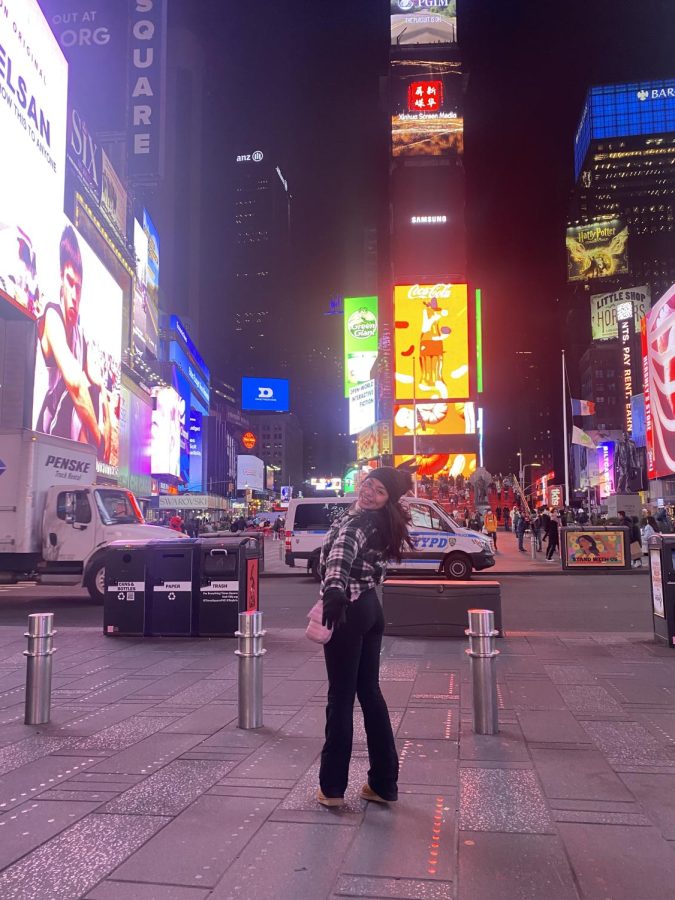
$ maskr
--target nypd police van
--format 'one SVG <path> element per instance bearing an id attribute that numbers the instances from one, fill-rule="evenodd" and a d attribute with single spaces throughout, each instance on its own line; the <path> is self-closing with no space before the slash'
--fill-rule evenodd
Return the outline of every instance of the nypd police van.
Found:
<path id="1" fill-rule="evenodd" d="M 441 575 L 448 579 L 465 580 L 471 577 L 472 572 L 484 570 L 496 565 L 491 540 L 485 535 L 460 527 L 436 502 L 404 495 L 401 500 L 411 514 L 410 536 L 414 547 L 404 554 L 400 564 L 390 560 L 387 566 L 388 573 L 402 574 L 407 573 Z M 343 514 L 357 500 L 354 496 L 337 498 L 308 498 L 292 499 L 289 504 L 285 526 L 284 560 L 287 566 L 306 565 L 308 571 L 318 580 L 320 551 L 323 540 L 332 523 Z"/>

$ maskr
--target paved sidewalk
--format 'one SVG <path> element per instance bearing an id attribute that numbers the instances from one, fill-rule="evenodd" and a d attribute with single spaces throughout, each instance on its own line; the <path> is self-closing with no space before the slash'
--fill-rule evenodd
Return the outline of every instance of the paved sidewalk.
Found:
<path id="1" fill-rule="evenodd" d="M 233 640 L 106 639 L 97 629 L 64 629 L 56 639 L 53 722 L 44 728 L 23 726 L 24 629 L 4 627 L 0 637 L 0 898 L 119 900 L 223 900 L 227 898 L 455 898 L 473 900 L 667 900 L 675 894 L 675 654 L 644 635 L 509 634 L 498 661 L 501 731 L 497 737 L 472 734 L 465 641 L 386 639 L 381 672 L 401 755 L 400 802 L 384 808 L 357 799 L 367 768 L 365 738 L 359 714 L 350 787 L 344 811 L 325 810 L 314 802 L 324 717 L 325 680 L 321 649 L 307 642 L 300 628 L 268 634 L 265 662 L 265 728 L 247 732 L 236 729 L 236 668 Z"/>

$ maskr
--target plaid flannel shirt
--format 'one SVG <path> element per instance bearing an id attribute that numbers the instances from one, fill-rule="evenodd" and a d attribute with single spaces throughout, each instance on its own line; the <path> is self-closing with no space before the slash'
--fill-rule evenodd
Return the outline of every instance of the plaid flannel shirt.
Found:
<path id="1" fill-rule="evenodd" d="M 332 525 L 323 542 L 320 556 L 321 596 L 330 588 L 337 588 L 344 591 L 349 600 L 356 600 L 359 595 L 370 589 L 374 588 L 382 582 L 386 573 L 386 562 L 383 551 L 375 548 L 373 539 L 377 534 L 376 518 L 370 514 L 351 508 Z"/>

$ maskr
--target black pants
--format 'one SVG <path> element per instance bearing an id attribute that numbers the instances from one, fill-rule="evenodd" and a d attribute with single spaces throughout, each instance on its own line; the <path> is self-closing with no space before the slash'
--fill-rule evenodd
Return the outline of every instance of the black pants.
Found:
<path id="1" fill-rule="evenodd" d="M 325 743 L 322 752 L 319 778 L 321 790 L 328 797 L 342 797 L 347 787 L 353 737 L 353 711 L 355 695 L 359 700 L 363 713 L 370 765 L 368 780 L 370 787 L 385 800 L 396 800 L 399 763 L 388 710 L 379 686 L 379 672 L 380 654 L 384 625 L 383 611 L 375 590 L 369 590 L 347 606 L 347 622 L 337 629 L 324 649 L 329 684 L 326 717 Z"/>
<path id="2" fill-rule="evenodd" d="M 558 537 L 556 536 L 552 538 L 550 536 L 548 539 L 548 546 L 546 554 L 546 559 L 552 559 L 554 552 L 558 547 Z"/>

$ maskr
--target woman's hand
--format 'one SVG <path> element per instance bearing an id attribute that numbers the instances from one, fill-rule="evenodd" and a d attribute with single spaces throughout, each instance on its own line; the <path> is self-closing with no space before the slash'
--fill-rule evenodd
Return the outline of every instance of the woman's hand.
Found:
<path id="1" fill-rule="evenodd" d="M 348 601 L 343 591 L 337 588 L 330 588 L 324 594 L 322 600 L 323 605 L 322 624 L 329 628 L 336 629 L 346 621 L 346 612 Z"/>

